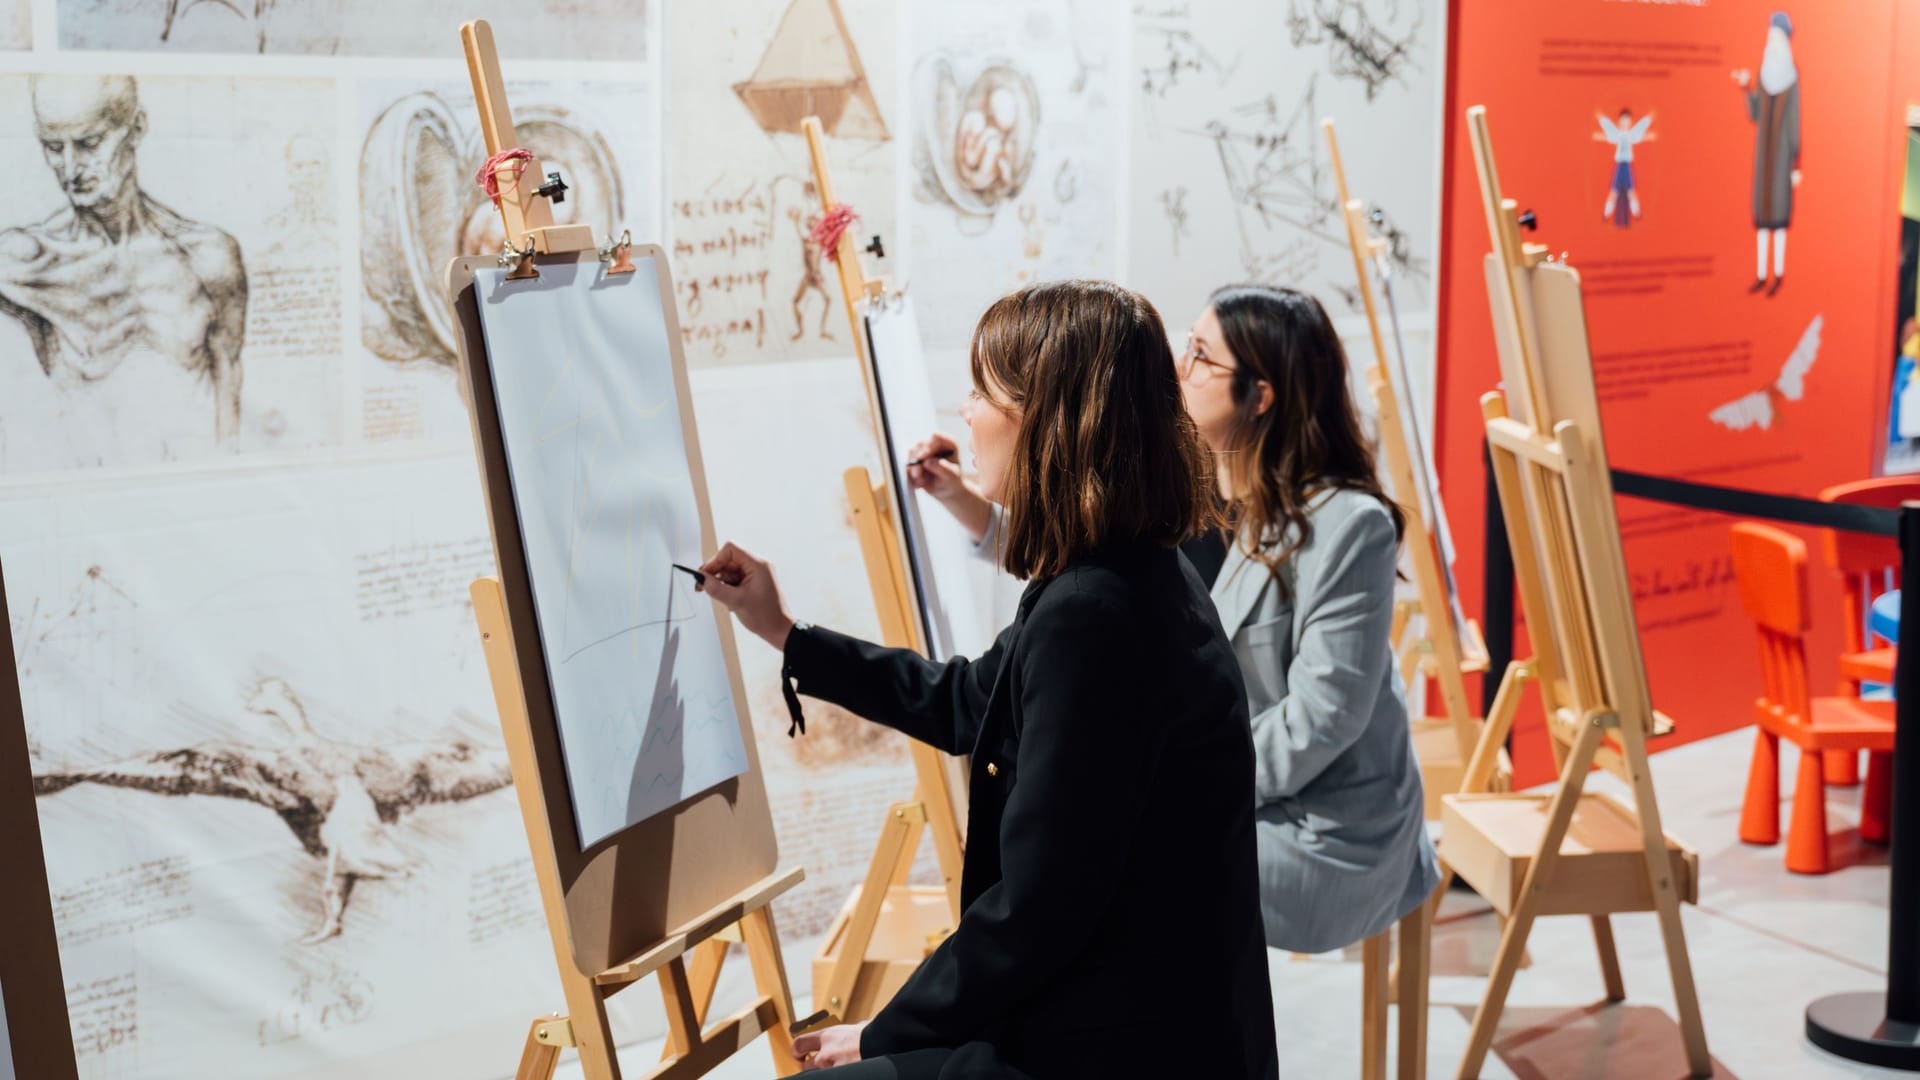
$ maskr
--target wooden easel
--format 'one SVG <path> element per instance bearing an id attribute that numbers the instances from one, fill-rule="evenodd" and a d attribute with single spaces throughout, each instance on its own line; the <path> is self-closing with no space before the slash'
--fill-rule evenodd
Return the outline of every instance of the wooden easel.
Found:
<path id="1" fill-rule="evenodd" d="M 0 819 L 8 824 L 0 833 L 0 864 L 7 868 L 7 886 L 0 889 L 0 917 L 6 928 L 6 945 L 0 948 L 0 1004 L 3 1008 L 5 1038 L 0 1038 L 0 1074 L 40 1080 L 77 1080 L 77 1062 L 46 871 L 12 636 L 0 640 Z M 0 625 L 10 626 L 3 577 L 0 573 Z"/>
<path id="2" fill-rule="evenodd" d="M 471 593 L 568 1013 L 533 1020 L 515 1080 L 550 1080 L 564 1047 L 576 1048 L 587 1080 L 621 1080 L 606 999 L 656 974 L 668 1015 L 667 1051 L 650 1076 L 686 1080 L 706 1074 L 763 1032 L 767 1034 L 777 1076 L 798 1073 L 791 1042 L 792 1002 L 769 903 L 803 879 L 800 869 L 778 872 L 776 840 L 751 730 L 742 720 L 748 772 L 584 848 L 574 822 L 546 670 L 473 284 L 486 259 L 456 259 L 448 276 L 460 330 L 461 359 L 501 576 L 474 580 Z M 499 204 L 509 239 L 510 278 L 538 276 L 537 254 L 550 265 L 608 263 L 606 274 L 631 273 L 633 251 L 627 238 L 596 251 L 589 227 L 553 225 L 547 198 L 508 172 L 501 176 Z M 477 20 L 461 29 L 489 155 L 517 145 L 489 25 Z M 742 1010 L 709 1028 L 706 1017 L 730 942 L 746 946 L 758 995 Z M 683 370 L 675 375 L 707 551 L 715 545 Z M 720 621 L 719 632 L 736 702 L 745 702 L 729 621 Z M 672 296 L 661 274 L 669 340 L 679 341 Z M 651 247 L 644 253 L 664 263 L 664 254 Z"/>
<path id="3" fill-rule="evenodd" d="M 956 760 L 914 741 L 910 746 L 917 782 L 912 798 L 889 807 L 867 874 L 832 925 L 814 962 L 813 1001 L 825 1015 L 816 1022 L 837 1023 L 870 1018 L 886 1003 L 930 951 L 958 924 L 963 851 L 961 785 L 956 782 Z M 842 474 L 886 646 L 927 651 L 914 593 L 909 584 L 900 512 L 891 483 L 876 483 L 867 468 L 855 466 Z M 882 432 L 878 391 L 866 353 L 868 345 L 859 306 L 886 293 L 886 281 L 865 279 L 850 229 L 840 236 L 834 259 L 876 434 Z M 836 206 L 818 118 L 803 120 L 814 179 L 823 213 Z M 930 833 L 944 884 L 938 886 L 907 885 L 922 833 Z"/>
<path id="4" fill-rule="evenodd" d="M 1397 603 L 1391 633 L 1403 660 L 1403 675 L 1410 684 L 1416 671 L 1437 683 L 1444 715 L 1439 718 L 1416 718 L 1412 723 L 1416 753 L 1422 769 L 1427 818 L 1439 819 L 1443 794 L 1459 790 L 1483 724 L 1469 703 L 1465 678 L 1488 671 L 1489 658 L 1475 623 L 1454 618 L 1456 606 L 1440 551 L 1438 508 L 1427 503 L 1438 494 L 1428 481 L 1424 449 L 1410 441 L 1392 374 L 1399 361 L 1389 356 L 1367 264 L 1382 255 L 1387 241 L 1371 236 L 1363 202 L 1350 194 L 1332 119 L 1322 120 L 1375 356 L 1366 378 L 1376 408 L 1382 457 L 1405 518 L 1409 558 L 1419 599 Z M 1512 769 L 1504 760 L 1490 781 L 1493 790 L 1507 790 Z M 1518 708 L 1518 694 L 1498 698 L 1506 708 Z M 1415 616 L 1419 618 L 1419 635 L 1409 638 Z"/>
<path id="5" fill-rule="evenodd" d="M 1625 998 L 1609 917 L 1618 912 L 1656 911 L 1666 948 L 1689 1069 L 1697 1077 L 1712 1071 L 1678 906 L 1697 899 L 1698 856 L 1662 831 L 1645 742 L 1656 730 L 1614 506 L 1577 271 L 1547 258 L 1545 246 L 1520 242 L 1518 207 L 1500 189 L 1484 106 L 1467 113 L 1492 243 L 1487 269 L 1504 384 L 1513 396 L 1490 392 L 1481 402 L 1503 512 L 1560 778 L 1551 795 L 1457 794 L 1445 798 L 1442 847 L 1447 863 L 1509 919 L 1458 1076 L 1476 1077 L 1493 1042 L 1502 1009 L 1535 917 L 1585 913 L 1592 921 L 1609 1002 Z M 1512 720 L 1509 712 L 1491 717 L 1468 765 L 1468 781 L 1485 776 Z M 1595 763 L 1614 772 L 1633 789 L 1632 806 L 1582 788 Z"/>

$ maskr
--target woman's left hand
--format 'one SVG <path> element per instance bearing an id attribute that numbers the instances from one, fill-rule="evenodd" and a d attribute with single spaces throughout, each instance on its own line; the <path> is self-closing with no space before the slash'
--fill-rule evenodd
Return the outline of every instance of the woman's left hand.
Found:
<path id="1" fill-rule="evenodd" d="M 793 1053 L 802 1063 L 803 1071 L 813 1071 L 861 1061 L 860 1038 L 866 1023 L 836 1025 L 798 1036 L 793 1040 Z"/>

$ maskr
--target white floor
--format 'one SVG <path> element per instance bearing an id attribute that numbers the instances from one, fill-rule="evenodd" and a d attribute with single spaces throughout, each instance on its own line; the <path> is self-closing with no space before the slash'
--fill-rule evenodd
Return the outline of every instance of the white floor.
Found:
<path id="1" fill-rule="evenodd" d="M 1844 867 L 1821 878 L 1788 874 L 1781 863 L 1781 848 L 1747 848 L 1735 834 L 1753 735 L 1742 731 L 1656 755 L 1654 769 L 1667 828 L 1701 853 L 1701 905 L 1686 910 L 1684 920 L 1717 1077 L 1762 1080 L 1913 1076 L 1844 1062 L 1812 1047 L 1802 1037 L 1803 1009 L 1825 993 L 1884 988 L 1888 924 L 1886 851 L 1860 844 L 1856 834 L 1859 789 L 1831 789 L 1829 812 L 1836 858 Z M 1654 917 L 1634 914 L 1613 920 L 1629 1000 L 1605 1008 L 1589 923 L 1583 918 L 1551 918 L 1538 922 L 1530 942 L 1531 966 L 1518 974 L 1484 1078 L 1528 1080 L 1668 1080 L 1686 1075 L 1663 953 Z M 1290 1080 L 1351 1077 L 1359 1075 L 1360 968 L 1357 950 L 1300 960 L 1269 953 L 1282 1075 Z M 1428 1059 L 1433 1078 L 1454 1077 L 1497 941 L 1497 923 L 1477 896 L 1456 889 L 1436 926 Z M 773 1075 L 764 1043 L 757 1043 L 710 1076 L 739 1080 Z M 660 1058 L 660 1041 L 629 1046 L 620 1056 L 628 1077 L 643 1077 Z M 789 971 L 803 1000 L 816 941 L 789 942 Z M 744 962 L 722 988 L 720 1005 L 746 999 Z M 1789 748 L 1783 754 L 1783 798 L 1789 797 L 1796 759 Z M 569 1060 L 558 1075 L 575 1080 L 582 1074 Z"/>

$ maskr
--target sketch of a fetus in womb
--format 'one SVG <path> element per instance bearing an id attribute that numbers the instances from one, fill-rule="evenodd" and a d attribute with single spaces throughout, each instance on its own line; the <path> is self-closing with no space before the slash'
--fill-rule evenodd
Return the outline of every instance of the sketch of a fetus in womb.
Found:
<path id="1" fill-rule="evenodd" d="M 921 197 L 950 204 L 963 215 L 991 219 L 1001 205 L 1017 198 L 1032 173 L 1040 115 L 1039 94 L 1028 75 L 1004 63 L 986 67 L 963 92 L 949 59 L 938 55 L 923 60 L 916 74 L 919 145 L 915 153 L 921 176 Z"/>

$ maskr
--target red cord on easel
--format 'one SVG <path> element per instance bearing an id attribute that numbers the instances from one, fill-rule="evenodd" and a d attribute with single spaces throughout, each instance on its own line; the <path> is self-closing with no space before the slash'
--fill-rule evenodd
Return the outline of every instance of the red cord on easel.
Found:
<path id="1" fill-rule="evenodd" d="M 810 238 L 819 248 L 825 258 L 837 261 L 839 241 L 858 215 L 848 204 L 840 203 L 821 216 L 810 231 Z"/>
<path id="2" fill-rule="evenodd" d="M 521 173 L 534 156 L 531 150 L 516 147 L 495 154 L 489 157 L 476 173 L 475 180 L 497 207 L 502 194 L 499 185 L 498 169 L 510 161 L 520 162 L 514 173 L 514 179 L 509 191 L 516 187 Z"/>

